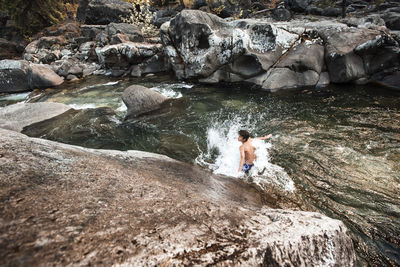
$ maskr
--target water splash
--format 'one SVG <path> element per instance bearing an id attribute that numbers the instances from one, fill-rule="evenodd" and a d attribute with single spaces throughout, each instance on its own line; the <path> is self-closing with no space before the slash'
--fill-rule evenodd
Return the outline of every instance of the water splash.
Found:
<path id="1" fill-rule="evenodd" d="M 240 159 L 239 148 L 241 144 L 238 140 L 238 130 L 243 129 L 254 130 L 253 121 L 261 118 L 259 118 L 249 115 L 245 120 L 237 117 L 231 120 L 219 121 L 214 122 L 207 130 L 207 148 L 196 159 L 196 163 L 211 169 L 214 173 L 243 178 L 247 176 L 242 172 L 238 172 L 238 168 L 240 163 Z M 255 148 L 256 159 L 253 167 L 248 175 L 252 178 L 253 182 L 263 186 L 269 184 L 276 185 L 292 193 L 295 189 L 294 183 L 282 167 L 272 163 L 269 152 L 273 145 L 268 140 L 264 140 L 253 139 L 252 143 Z"/>

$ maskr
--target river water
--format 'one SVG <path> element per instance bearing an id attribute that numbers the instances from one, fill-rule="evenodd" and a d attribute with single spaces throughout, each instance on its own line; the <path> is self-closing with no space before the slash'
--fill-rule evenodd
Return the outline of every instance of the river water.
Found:
<path id="1" fill-rule="evenodd" d="M 70 83 L 56 89 L 0 97 L 0 106 L 22 101 L 28 102 L 49 101 L 65 103 L 76 109 L 50 120 L 26 128 L 23 132 L 29 135 L 87 147 L 120 150 L 136 149 L 164 154 L 180 160 L 197 164 L 216 173 L 228 175 L 253 182 L 265 187 L 272 186 L 294 195 L 297 206 L 303 209 L 317 211 L 343 221 L 350 229 L 358 256 L 359 265 L 386 266 L 400 266 L 400 93 L 373 86 L 332 86 L 319 90 L 300 90 L 270 94 L 244 85 L 230 85 L 208 86 L 190 84 L 176 81 L 167 76 L 159 76 L 140 79 L 121 80 L 110 78 L 91 77 L 78 83 Z M 122 91 L 131 84 L 141 84 L 174 99 L 161 109 L 136 119 L 124 120 L 126 108 L 121 99 Z M 250 177 L 242 177 L 236 173 L 239 161 L 237 134 L 238 129 L 248 129 L 254 136 L 274 135 L 270 140 L 256 142 L 257 152 L 257 163 Z"/>

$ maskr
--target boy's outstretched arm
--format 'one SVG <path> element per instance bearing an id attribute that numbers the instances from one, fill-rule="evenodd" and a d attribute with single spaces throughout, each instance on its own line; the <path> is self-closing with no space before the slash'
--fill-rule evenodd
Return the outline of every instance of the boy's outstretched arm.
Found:
<path id="1" fill-rule="evenodd" d="M 272 134 L 269 134 L 269 135 L 262 137 L 257 137 L 253 138 L 256 139 L 263 140 L 268 139 L 272 137 Z"/>

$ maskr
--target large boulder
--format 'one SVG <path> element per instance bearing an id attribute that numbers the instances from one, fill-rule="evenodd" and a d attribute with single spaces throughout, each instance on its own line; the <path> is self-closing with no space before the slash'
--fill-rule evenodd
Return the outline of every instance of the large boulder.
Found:
<path id="1" fill-rule="evenodd" d="M 206 78 L 225 65 L 231 63 L 233 64 L 233 71 L 240 73 L 245 73 L 244 76 L 254 75 L 258 73 L 258 65 L 265 72 L 281 57 L 283 52 L 292 46 L 299 38 L 299 34 L 287 31 L 281 27 L 279 28 L 270 23 L 250 20 L 242 20 L 234 21 L 229 23 L 214 15 L 200 11 L 194 10 L 192 11 L 184 10 L 168 23 L 164 24 L 161 28 L 161 37 L 173 68 L 178 78 Z M 248 68 L 252 68 L 252 70 L 244 70 Z"/>
<path id="2" fill-rule="evenodd" d="M 330 76 L 331 81 L 336 83 L 353 81 L 362 78 L 366 77 L 373 72 L 378 70 L 383 67 L 392 67 L 399 64 L 395 60 L 384 65 L 376 67 L 370 67 L 377 64 L 373 62 L 376 57 L 371 55 L 378 54 L 384 58 L 384 61 L 396 53 L 386 49 L 384 47 L 396 45 L 396 43 L 392 37 L 381 31 L 363 28 L 354 28 L 350 27 L 334 32 L 323 32 L 322 35 L 326 43 L 325 48 L 325 60 Z M 394 58 L 398 58 L 397 54 Z"/>
<path id="3" fill-rule="evenodd" d="M 0 92 L 4 93 L 4 92 L 8 93 L 13 92 L 27 91 L 30 87 L 29 81 L 28 77 L 30 73 L 30 69 L 28 61 L 6 60 L 2 60 L 0 63 Z"/>
<path id="4" fill-rule="evenodd" d="M 159 109 L 162 103 L 164 103 L 168 98 L 162 95 L 143 86 L 137 85 L 132 85 L 124 90 L 122 98 L 123 101 L 127 107 L 127 112 L 126 117 L 135 117 L 148 112 Z"/>
<path id="5" fill-rule="evenodd" d="M 22 60 L 2 60 L 0 63 L 0 92 L 4 92 L 8 93 L 26 91 L 30 89 L 46 87 L 50 87 L 59 85 L 63 83 L 63 79 L 54 72 L 50 67 L 45 65 L 29 64 L 29 62 Z"/>
<path id="6" fill-rule="evenodd" d="M 0 261 L 1 265 L 27 265 L 32 266 L 63 265 L 182 266 L 204 266 L 208 265 L 227 266 L 354 266 L 356 259 L 353 244 L 345 224 L 317 213 L 267 208 L 262 202 L 274 197 L 253 188 L 243 181 L 214 175 L 191 164 L 186 164 L 164 156 L 140 151 L 122 151 L 88 149 L 29 137 L 15 132 L 0 129 L 0 175 L 2 207 L 0 215 L 2 225 L 0 232 L 3 240 Z M 283 206 L 286 201 L 280 200 L 274 206 Z M 287 196 L 281 195 L 287 202 Z"/>
<path id="7" fill-rule="evenodd" d="M 85 17 L 85 24 L 95 24 L 106 25 L 113 22 L 118 23 L 123 22 L 121 18 L 123 17 L 125 18 L 129 17 L 132 13 L 132 4 L 129 3 L 123 0 L 94 0 L 90 1 L 85 10 L 85 15 L 80 14 L 80 18 Z M 83 0 L 82 5 L 86 4 Z"/>
<path id="8" fill-rule="evenodd" d="M 71 109 L 71 107 L 60 103 L 43 102 L 39 103 L 19 103 L 0 108 L 0 128 L 21 132 L 23 128 L 32 124 L 46 120 L 59 115 Z"/>

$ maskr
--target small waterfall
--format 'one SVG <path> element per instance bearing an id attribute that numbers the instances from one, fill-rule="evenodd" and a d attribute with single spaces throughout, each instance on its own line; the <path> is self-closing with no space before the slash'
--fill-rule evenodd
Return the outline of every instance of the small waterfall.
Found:
<path id="1" fill-rule="evenodd" d="M 222 121 L 215 121 L 207 130 L 206 136 L 207 138 L 207 148 L 196 159 L 197 163 L 210 169 L 216 174 L 221 174 L 245 179 L 248 176 L 242 172 L 238 172 L 238 168 L 240 163 L 240 157 L 239 148 L 241 144 L 238 140 L 238 131 L 245 128 L 251 132 L 255 132 L 255 121 L 262 119 L 249 115 L 245 119 L 237 117 Z M 248 175 L 256 183 L 262 185 L 271 184 L 276 185 L 287 191 L 294 191 L 295 187 L 293 182 L 283 168 L 271 162 L 269 151 L 272 147 L 271 141 L 254 139 L 252 144 L 255 148 L 256 159 L 252 168 Z M 268 131 L 262 134 L 262 136 L 267 135 Z"/>

